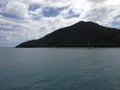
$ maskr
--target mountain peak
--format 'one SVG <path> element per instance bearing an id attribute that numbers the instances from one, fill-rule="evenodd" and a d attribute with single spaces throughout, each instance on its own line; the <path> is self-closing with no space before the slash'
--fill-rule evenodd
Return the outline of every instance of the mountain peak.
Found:
<path id="1" fill-rule="evenodd" d="M 120 30 L 111 28 L 104 27 L 99 25 L 99 24 L 93 22 L 89 22 L 81 21 L 71 26 L 60 29 L 53 32 L 40 39 L 36 40 L 29 41 L 21 44 L 16 47 L 120 47 Z"/>
<path id="2" fill-rule="evenodd" d="M 98 27 L 99 24 L 89 21 L 81 21 L 73 25 L 79 25 L 77 26 L 86 25 L 84 26 L 89 25 L 90 25 L 94 26 L 92 25 L 96 26 L 97 25 Z"/>

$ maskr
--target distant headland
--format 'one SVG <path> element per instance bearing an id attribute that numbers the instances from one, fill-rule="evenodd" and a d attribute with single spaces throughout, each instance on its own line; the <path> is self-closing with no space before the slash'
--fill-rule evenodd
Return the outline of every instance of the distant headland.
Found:
<path id="1" fill-rule="evenodd" d="M 75 24 L 74 25 L 59 29 L 45 36 L 44 37 L 37 40 L 33 40 L 22 43 L 19 45 L 15 47 L 19 48 L 31 48 L 35 47 L 33 48 L 42 47 L 120 47 L 120 30 L 118 29 L 105 27 L 93 22 L 87 22 L 81 21 Z"/>

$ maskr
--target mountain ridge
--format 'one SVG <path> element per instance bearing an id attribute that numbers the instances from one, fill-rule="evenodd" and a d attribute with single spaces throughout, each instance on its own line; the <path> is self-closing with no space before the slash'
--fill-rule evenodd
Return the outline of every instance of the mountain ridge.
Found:
<path id="1" fill-rule="evenodd" d="M 17 48 L 32 47 L 120 47 L 120 29 L 105 27 L 93 22 L 87 22 L 81 21 L 77 23 L 67 27 L 63 28 L 61 28 L 45 36 L 44 37 L 37 40 L 33 40 L 22 43 L 20 45 L 16 46 Z"/>

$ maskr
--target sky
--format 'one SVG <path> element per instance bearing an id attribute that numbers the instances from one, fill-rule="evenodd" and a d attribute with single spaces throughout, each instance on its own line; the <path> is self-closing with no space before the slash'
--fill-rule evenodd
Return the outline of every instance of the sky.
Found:
<path id="1" fill-rule="evenodd" d="M 104 26 L 118 28 L 120 29 L 120 0 L 0 0 L 0 47 L 14 47 L 19 44 L 21 43 L 29 40 L 38 39 L 46 35 L 47 34 L 52 32 L 60 28 L 62 28 L 68 26 L 69 26 L 80 21 L 92 21 Z"/>

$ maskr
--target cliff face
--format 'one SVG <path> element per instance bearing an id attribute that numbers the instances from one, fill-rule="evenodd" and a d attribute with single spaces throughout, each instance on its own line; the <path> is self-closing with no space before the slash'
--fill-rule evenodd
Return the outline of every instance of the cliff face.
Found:
<path id="1" fill-rule="evenodd" d="M 79 22 L 71 26 L 59 29 L 49 34 L 42 38 L 37 40 L 33 40 L 31 41 L 25 42 L 17 46 L 18 47 L 20 48 L 25 47 L 120 47 L 120 30 L 113 28 L 109 28 L 102 26 L 99 25 L 95 23 L 91 22 L 86 22 L 80 21 L 82 22 Z"/>

